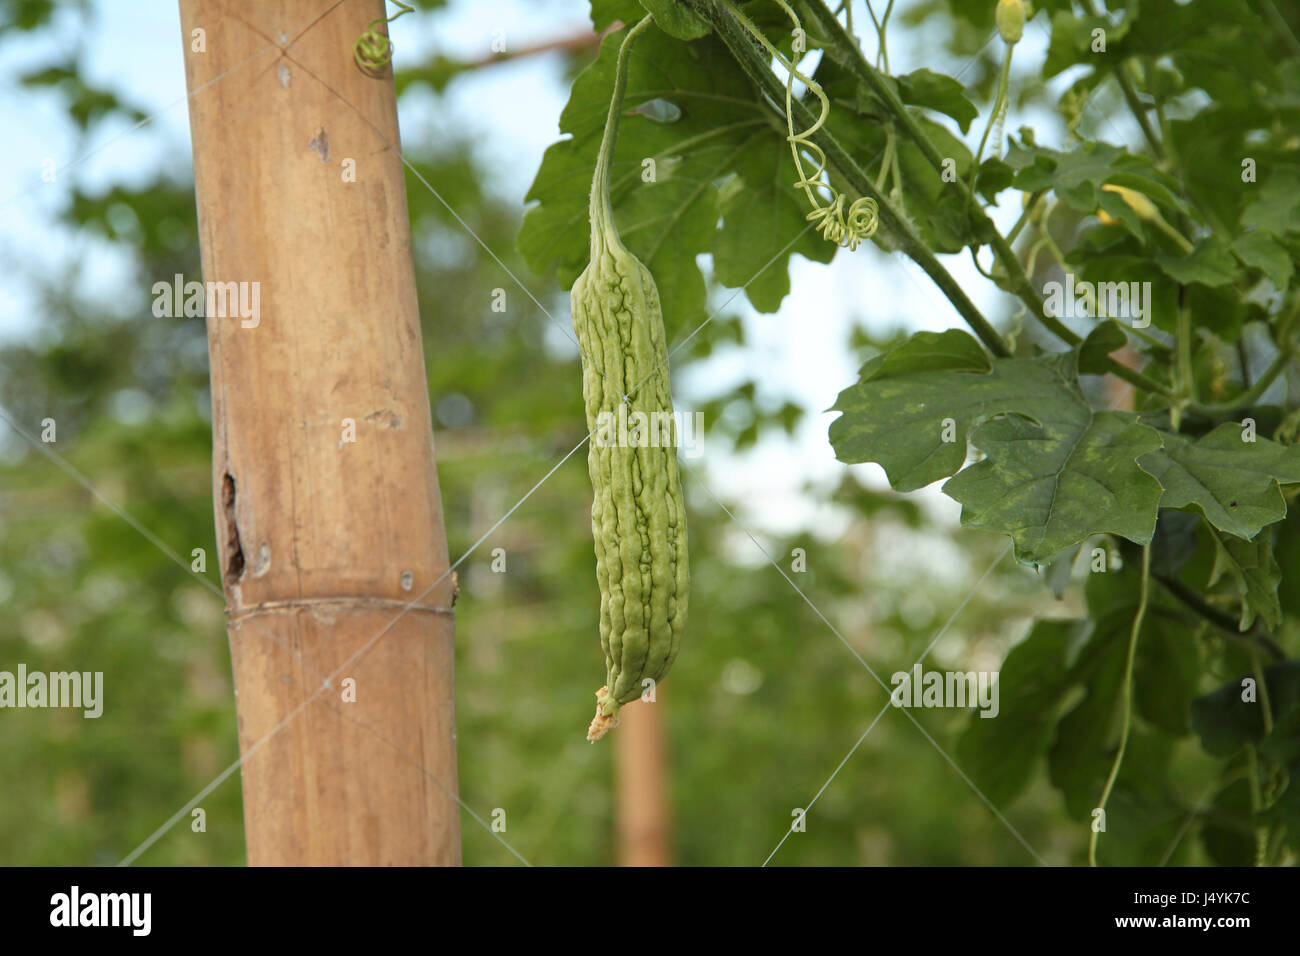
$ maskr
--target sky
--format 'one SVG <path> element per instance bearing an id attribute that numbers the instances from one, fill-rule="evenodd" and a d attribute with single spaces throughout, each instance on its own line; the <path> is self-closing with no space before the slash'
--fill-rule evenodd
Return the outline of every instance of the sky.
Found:
<path id="1" fill-rule="evenodd" d="M 107 243 L 52 225 L 53 212 L 68 200 L 73 181 L 92 191 L 151 180 L 159 168 L 187 179 L 191 174 L 189 130 L 178 8 L 175 0 L 95 0 L 92 31 L 79 35 L 67 10 L 56 16 L 52 30 L 0 40 L 0 129 L 5 130 L 5 148 L 0 151 L 0 338 L 39 334 L 30 278 L 59 275 L 79 254 L 88 253 L 75 280 L 80 296 L 110 295 L 121 284 L 127 260 Z M 963 326 L 954 309 L 923 273 L 901 254 L 887 255 L 868 243 L 854 254 L 840 253 L 829 267 L 792 258 L 792 293 L 777 314 L 758 315 L 737 295 L 726 309 L 744 317 L 747 346 L 720 352 L 682 379 L 677 400 L 679 412 L 749 378 L 758 381 L 758 395 L 776 405 L 790 399 L 812 411 L 792 440 L 773 436 L 730 462 L 706 451 L 714 493 L 744 502 L 772 531 L 816 524 L 833 530 L 842 516 L 812 512 L 801 489 L 805 481 L 836 485 L 843 473 L 825 437 L 837 392 L 856 381 L 856 360 L 842 347 L 854 322 L 863 321 L 874 331 L 941 329 Z M 442 98 L 409 95 L 398 105 L 404 143 L 417 142 L 452 127 L 475 134 L 476 155 L 501 199 L 520 205 L 547 146 L 558 137 L 558 118 L 567 97 L 559 55 L 545 53 L 479 69 L 454 81 Z M 391 26 L 397 68 L 425 61 L 440 52 L 465 60 L 487 55 L 495 36 L 519 47 L 572 36 L 590 29 L 586 0 L 454 0 L 445 11 L 404 16 Z M 143 127 L 120 121 L 100 123 L 80 148 L 57 91 L 23 89 L 15 79 L 23 72 L 60 62 L 77 53 L 89 80 L 109 86 L 151 116 Z M 890 33 L 890 66 L 897 74 L 925 66 L 957 74 L 965 64 L 949 61 L 926 29 L 899 26 Z M 976 272 L 967 256 L 941 257 L 981 310 L 992 317 L 1004 314 L 1009 300 Z M 1029 29 L 1017 51 L 1020 62 L 1038 66 L 1045 47 L 1044 31 Z M 955 525 L 959 507 L 932 488 L 921 496 L 928 506 Z M 866 484 L 882 489 L 888 485 L 877 465 L 854 466 Z M 1016 219 L 1019 208 L 991 210 L 1003 229 Z M 984 111 L 966 138 L 974 146 L 989 105 L 980 104 Z M 56 164 L 55 183 L 41 182 L 42 163 Z M 860 2 L 855 20 L 860 34 L 870 23 Z M 1005 128 L 1013 131 L 1024 120 L 1013 106 Z M 874 55 L 874 37 L 866 38 L 863 49 Z"/>

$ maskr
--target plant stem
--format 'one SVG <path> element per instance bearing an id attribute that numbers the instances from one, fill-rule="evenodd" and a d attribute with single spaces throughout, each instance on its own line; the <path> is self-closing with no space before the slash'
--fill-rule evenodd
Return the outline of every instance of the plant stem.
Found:
<path id="1" fill-rule="evenodd" d="M 876 31 L 878 39 L 878 59 L 884 70 L 889 73 L 889 64 L 886 43 L 886 33 L 888 21 L 893 7 L 894 0 L 889 0 L 885 13 L 881 19 L 877 20 L 870 0 L 866 0 L 866 5 Z M 847 22 L 849 34 L 852 34 L 851 11 Z"/>
<path id="2" fill-rule="evenodd" d="M 1130 79 L 1125 72 L 1126 61 L 1121 59 L 1111 68 L 1129 108 L 1138 123 L 1147 142 L 1158 159 L 1165 160 L 1165 151 L 1162 143 L 1156 135 L 1145 110 Z M 1089 13 L 1095 17 L 1100 17 L 1101 13 L 1094 0 L 1085 0 L 1085 5 Z"/>
<path id="3" fill-rule="evenodd" d="M 1151 576 L 1189 610 L 1201 617 L 1230 639 L 1249 642 L 1248 646 L 1256 646 L 1265 651 L 1275 663 L 1286 659 L 1286 652 L 1270 636 L 1255 628 L 1243 633 L 1239 630 L 1235 619 L 1204 601 L 1197 592 L 1180 581 L 1156 573 Z"/>
<path id="4" fill-rule="evenodd" d="M 1146 110 L 1139 98 L 1131 80 L 1125 72 L 1125 62 L 1121 61 L 1114 67 L 1113 72 L 1126 102 L 1138 123 L 1147 142 L 1155 156 L 1162 161 L 1166 159 L 1166 153 L 1163 144 L 1156 134 Z"/>
<path id="5" fill-rule="evenodd" d="M 1206 417 L 1220 417 L 1250 406 L 1260 399 L 1272 384 L 1291 362 L 1293 357 L 1291 347 L 1285 345 L 1270 365 L 1251 386 L 1229 402 L 1214 404 L 1201 404 L 1193 401 L 1187 406 L 1189 410 Z"/>
<path id="6" fill-rule="evenodd" d="M 984 149 L 991 131 L 996 126 L 1001 126 L 1001 120 L 1007 107 L 1009 76 L 1014 45 L 1007 45 L 1002 63 L 994 105 L 984 132 L 973 160 L 968 191 L 974 195 L 975 183 Z M 1000 153 L 999 144 L 995 144 L 995 148 Z"/>
<path id="7" fill-rule="evenodd" d="M 1262 6 L 1268 18 L 1273 25 L 1277 33 L 1285 42 L 1294 55 L 1300 56 L 1300 42 L 1292 31 L 1286 20 L 1281 16 L 1272 0 L 1263 0 Z"/>
<path id="8" fill-rule="evenodd" d="M 591 188 L 590 206 L 592 254 L 593 258 L 600 254 L 598 242 L 604 244 L 606 235 L 615 231 L 610 197 L 609 173 L 612 167 L 619 122 L 628 76 L 628 61 L 630 50 L 637 37 L 652 24 L 653 17 L 647 14 L 627 32 L 620 45 L 616 69 L 614 89 L 611 98 Z"/>
<path id="9" fill-rule="evenodd" d="M 1180 400 L 1173 408 L 1171 414 L 1171 423 L 1176 432 L 1179 428 L 1182 408 L 1196 400 L 1191 355 L 1191 344 L 1192 333 L 1189 307 L 1186 302 L 1185 289 L 1180 287 L 1180 291 L 1177 316 L 1177 330 L 1176 345 L 1177 353 L 1176 366 L 1177 394 Z"/>
<path id="10" fill-rule="evenodd" d="M 1147 608 L 1150 574 L 1150 545 L 1143 546 L 1140 598 L 1133 622 L 1128 647 L 1122 690 L 1122 702 L 1123 710 L 1120 743 L 1097 808 L 1104 811 L 1122 763 L 1131 727 L 1133 690 L 1133 674 L 1137 642 Z M 1096 853 L 1099 831 L 1094 827 L 1091 832 L 1089 844 L 1089 866 L 1097 867 Z"/>
<path id="11" fill-rule="evenodd" d="M 1048 190 L 1044 189 L 1031 194 L 1025 205 L 1021 215 L 1007 236 L 1008 243 L 1013 243 L 1028 222 L 1037 205 Z"/>
<path id="12" fill-rule="evenodd" d="M 1184 254 L 1190 254 L 1194 248 L 1193 244 L 1181 233 L 1164 219 L 1163 216 L 1157 215 L 1153 221 L 1156 226 L 1177 245 Z"/>
<path id="13" fill-rule="evenodd" d="M 1258 772 L 1258 762 L 1255 745 L 1248 743 L 1245 746 L 1247 757 L 1248 783 L 1252 818 L 1256 818 L 1261 810 L 1261 803 Z M 1253 833 L 1255 844 L 1255 867 L 1264 866 L 1266 862 L 1267 846 L 1267 829 L 1256 823 L 1253 828 Z"/>
<path id="14" fill-rule="evenodd" d="M 887 180 L 890 164 L 895 161 L 896 153 L 896 134 L 891 124 L 886 131 L 887 139 L 885 153 L 876 182 L 877 189 L 883 189 Z"/>
<path id="15" fill-rule="evenodd" d="M 1251 655 L 1252 663 L 1256 676 L 1260 693 L 1261 714 L 1263 721 L 1264 732 L 1265 736 L 1271 735 L 1273 728 L 1273 721 L 1271 704 L 1264 672 L 1259 660 L 1257 652 L 1252 648 Z"/>
<path id="16" fill-rule="evenodd" d="M 1063 271 L 1068 271 L 1068 267 L 1063 254 L 1059 247 L 1051 236 L 1049 231 L 1044 223 L 1044 227 L 1040 227 L 1041 240 L 1051 253 L 1054 259 Z"/>

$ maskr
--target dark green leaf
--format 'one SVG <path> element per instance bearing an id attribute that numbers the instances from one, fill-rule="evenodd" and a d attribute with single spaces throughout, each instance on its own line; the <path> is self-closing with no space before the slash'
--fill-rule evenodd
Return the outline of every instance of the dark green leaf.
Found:
<path id="1" fill-rule="evenodd" d="M 1300 446 L 1283 446 L 1262 437 L 1243 442 L 1241 424 L 1230 422 L 1193 441 L 1177 434 L 1163 433 L 1164 448 L 1142 457 L 1137 464 L 1158 479 L 1165 490 L 1160 503 L 1161 507 L 1199 511 L 1217 528 L 1243 539 L 1253 539 L 1263 526 L 1282 520 L 1288 511 L 1279 485 L 1300 482 Z"/>
<path id="2" fill-rule="evenodd" d="M 955 119 L 964 134 L 968 131 L 971 123 L 978 115 L 978 110 L 966 96 L 963 86 L 951 77 L 922 68 L 896 77 L 899 95 L 903 102 L 910 105 L 931 108 Z"/>
<path id="3" fill-rule="evenodd" d="M 1128 342 L 1128 338 L 1121 325 L 1113 319 L 1106 319 L 1097 325 L 1086 337 L 1079 350 L 1079 372 L 1083 374 L 1105 374 L 1108 369 L 1106 360 L 1110 354 L 1125 346 Z"/>
<path id="4" fill-rule="evenodd" d="M 1211 576 L 1211 586 L 1226 572 L 1231 576 L 1241 601 L 1240 630 L 1248 631 L 1258 614 L 1271 627 L 1276 627 L 1280 621 L 1281 611 L 1277 591 L 1281 578 L 1280 570 L 1273 552 L 1271 532 L 1263 531 L 1249 541 L 1214 533 L 1216 548 L 1216 560 Z"/>
<path id="5" fill-rule="evenodd" d="M 1041 563 L 1093 533 L 1108 531 L 1142 544 L 1149 541 L 1155 526 L 1160 484 L 1137 466 L 1135 458 L 1160 447 L 1160 435 L 1128 413 L 1092 411 L 1079 387 L 1074 352 L 1029 359 L 989 359 L 967 332 L 952 330 L 941 333 L 920 333 L 864 366 L 859 383 L 842 392 L 833 409 L 845 413 L 830 426 L 830 438 L 839 459 L 848 462 L 876 461 L 882 465 L 895 489 L 911 490 L 956 473 L 966 459 L 967 440 L 989 456 L 947 481 L 944 491 L 963 504 L 962 524 L 1010 534 L 1020 561 Z"/>
<path id="6" fill-rule="evenodd" d="M 1236 263 L 1228 246 L 1216 236 L 1209 236 L 1198 242 L 1190 254 L 1180 257 L 1163 254 L 1156 256 L 1156 262 L 1165 273 L 1181 284 L 1200 283 L 1212 287 L 1226 284 L 1235 280 L 1237 269 Z"/>
<path id="7" fill-rule="evenodd" d="M 789 151 L 764 148 L 743 150 L 734 163 L 738 175 L 722 193 L 723 225 L 713 239 L 714 266 L 718 280 L 731 288 L 745 285 L 745 292 L 756 311 L 775 312 L 790 290 L 788 259 L 796 252 L 814 261 L 829 262 L 837 249 L 806 222 L 807 205 L 804 195 L 791 187 L 797 178 Z M 798 240 L 773 260 L 774 251 L 767 241 L 755 241 L 759 237 L 783 237 L 783 244 Z M 753 132 L 753 140 L 762 148 L 771 143 L 766 130 Z"/>
<path id="8" fill-rule="evenodd" d="M 1240 237 L 1232 243 L 1232 249 L 1246 264 L 1262 271 L 1277 288 L 1283 289 L 1287 288 L 1294 270 L 1292 259 L 1285 247 L 1280 244 L 1272 234 L 1265 231 L 1256 230 Z"/>
<path id="9" fill-rule="evenodd" d="M 1089 623 L 1083 620 L 1038 620 L 1026 638 L 1010 650 L 998 675 L 999 714 L 985 718 L 974 712 L 958 744 L 956 760 L 991 802 L 1002 808 L 1022 793 L 1051 744 L 1064 692 L 1068 686 L 1070 650 L 1080 643 Z"/>
<path id="10" fill-rule="evenodd" d="M 639 0 L 646 11 L 653 15 L 655 24 L 667 34 L 679 40 L 690 41 L 704 37 L 712 31 L 710 25 L 679 0 Z"/>
<path id="11" fill-rule="evenodd" d="M 1262 697 L 1257 680 L 1253 689 L 1248 690 L 1245 679 L 1256 675 L 1244 675 L 1196 699 L 1192 707 L 1192 724 L 1206 751 L 1216 756 L 1229 756 L 1244 744 L 1261 742 L 1264 738 L 1265 724 L 1262 707 Z M 1274 720 L 1289 713 L 1300 704 L 1300 661 L 1289 661 L 1264 668 L 1264 680 L 1271 710 Z"/>

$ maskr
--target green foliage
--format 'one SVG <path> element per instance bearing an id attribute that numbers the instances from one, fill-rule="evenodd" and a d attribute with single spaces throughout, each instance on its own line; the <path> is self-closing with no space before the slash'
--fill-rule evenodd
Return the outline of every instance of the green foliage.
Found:
<path id="1" fill-rule="evenodd" d="M 824 50 L 815 76 L 833 102 L 832 116 L 814 141 L 832 157 L 827 179 L 837 190 L 863 194 L 868 176 L 893 206 L 881 211 L 913 227 L 932 252 L 992 245 L 995 281 L 1069 348 L 1048 353 L 1033 343 L 1008 357 L 948 288 L 944 289 L 982 341 L 958 330 L 918 333 L 871 358 L 835 404 L 829 438 L 841 462 L 879 462 L 895 490 L 909 492 L 936 481 L 962 506 L 962 525 L 1009 535 L 1020 561 L 1044 568 L 1058 597 L 1085 542 L 1112 539 L 1128 557 L 1123 573 L 1091 560 L 1086 618 L 1039 621 L 1005 663 L 1006 721 L 972 718 L 961 755 L 994 798 L 1012 799 L 1029 787 L 1040 759 L 1075 819 L 1087 818 L 1105 789 L 1118 834 L 1102 857 L 1114 863 L 1182 859 L 1189 801 L 1177 797 L 1188 762 L 1223 756 L 1240 766 L 1242 752 L 1188 755 L 1191 703 L 1217 669 L 1239 663 L 1243 648 L 1278 659 L 1295 632 L 1278 545 L 1293 568 L 1296 550 L 1280 530 L 1300 476 L 1295 440 L 1294 337 L 1300 292 L 1292 287 L 1300 242 L 1293 130 L 1300 83 L 1295 25 L 1241 1 L 1215 8 L 1155 0 L 1105 13 L 1060 1 L 1044 4 L 1051 37 L 1041 75 L 1078 74 L 1059 107 L 1068 138 L 1051 147 L 1052 132 L 1025 127 L 972 177 L 969 152 L 940 119 L 968 133 L 988 77 L 969 87 L 928 67 L 897 78 L 875 72 L 837 21 L 815 4 L 803 4 L 810 44 Z M 750 172 L 716 169 L 710 181 L 765 179 L 760 163 L 779 169 L 780 112 L 742 92 L 758 82 L 754 65 L 730 38 L 733 6 L 692 1 L 710 36 L 667 29 L 737 104 L 708 119 L 718 136 L 749 117 L 770 120 L 743 155 Z M 765 176 L 776 188 L 744 192 L 735 212 L 709 211 L 676 241 L 692 257 L 712 246 L 717 274 L 727 285 L 745 284 L 766 262 L 777 239 L 798 235 L 779 174 Z M 560 211 L 581 201 L 578 185 L 559 186 L 592 133 L 571 122 L 572 139 L 553 147 L 531 195 L 541 201 L 520 242 L 536 267 L 554 261 L 538 254 L 581 238 L 581 219 Z M 1142 314 L 1108 314 L 1099 291 L 1062 317 L 1034 286 L 1047 250 L 1074 287 L 1121 283 L 1146 297 Z M 1244 812 L 1260 822 L 1256 859 L 1276 862 L 1293 787 L 1260 788 L 1254 780 Z M 1046 203 L 1017 227 L 1022 249 L 994 240 L 975 196 L 992 200 L 1009 188 Z M 1114 141 L 1115 123 L 1098 108 L 1103 89 L 1132 114 L 1144 137 L 1143 149 Z M 779 256 L 749 295 L 759 309 L 774 309 L 787 294 L 785 257 Z M 595 69 L 574 87 L 567 116 L 590 115 L 609 79 Z M 619 215 L 632 227 L 638 200 L 668 216 L 680 205 L 659 188 L 624 197 Z M 1289 758 L 1262 752 L 1234 770 L 1277 781 Z M 771 3 L 744 6 L 774 44 L 789 41 Z M 1220 819 L 1202 832 L 1213 859 L 1240 856 Z M 1132 403 L 1099 390 L 1087 377 L 1115 374 L 1138 386 Z M 694 263 L 650 262 L 659 281 L 695 281 Z M 980 27 L 990 24 L 993 5 L 952 1 L 951 11 Z M 1240 791 L 1228 780 L 1208 798 L 1241 815 Z M 877 244 L 906 251 L 936 277 L 935 268 L 884 228 Z M 1147 547 L 1156 581 L 1140 581 L 1133 547 Z M 1075 223 L 1073 235 L 1050 223 L 1055 209 Z M 1108 293 L 1108 308 L 1132 306 Z M 668 48 L 655 61 L 675 62 Z"/>
<path id="2" fill-rule="evenodd" d="M 1287 508 L 1280 484 L 1300 482 L 1300 446 L 1282 446 L 1263 438 L 1243 443 L 1241 425 L 1226 422 L 1207 434 L 1193 440 L 1177 434 L 1164 434 L 1164 448 L 1142 457 L 1141 466 L 1158 480 L 1164 489 L 1160 507 L 1198 510 L 1216 528 L 1242 539 L 1253 539 L 1264 526 L 1285 519 Z"/>
<path id="3" fill-rule="evenodd" d="M 1290 863 L 1300 851 L 1300 524 L 1295 423 L 1300 204 L 1298 15 L 1243 2 L 1118 4 L 1105 18 L 1107 53 L 1092 53 L 1093 15 L 1064 0 L 1047 0 L 1027 30 L 1051 30 L 1042 77 L 1073 71 L 1058 123 L 1023 129 L 974 172 L 969 144 L 990 109 L 1000 50 L 985 50 L 995 5 L 987 0 L 926 0 L 895 16 L 895 32 L 936 16 L 948 47 L 971 66 L 949 77 L 932 64 L 874 85 L 848 35 L 798 3 L 833 110 L 823 140 L 841 148 L 826 177 L 851 199 L 874 183 L 930 252 L 978 252 L 993 240 L 982 201 L 1042 197 L 990 274 L 1027 314 L 1010 356 L 992 355 L 963 330 L 847 342 L 866 362 L 835 404 L 829 439 L 843 462 L 880 462 L 894 490 L 873 490 L 850 474 L 807 495 L 833 521 L 755 535 L 780 566 L 796 547 L 810 554 L 801 602 L 708 492 L 687 475 L 694 575 L 689 650 L 661 692 L 671 735 L 677 858 L 684 863 L 759 863 L 886 703 L 886 693 L 825 628 L 828 619 L 879 673 L 908 669 L 950 614 L 964 607 L 930 665 L 972 671 L 1000 661 L 1000 716 L 931 710 L 917 719 L 977 787 L 1050 862 L 1080 861 L 1104 786 L 1113 772 L 1102 863 Z M 10 712 L 13 745 L 0 752 L 0 842 L 14 863 L 116 862 L 228 764 L 238 750 L 220 600 L 40 455 L 12 450 L 0 469 L 0 661 L 105 671 L 116 704 L 101 722 Z M 470 809 L 510 807 L 509 842 L 533 863 L 613 862 L 612 756 L 574 733 L 590 716 L 597 609 L 583 465 L 571 459 L 461 565 L 456 669 L 461 797 Z M 633 55 L 627 107 L 664 106 L 624 116 L 612 177 L 615 222 L 656 279 L 670 342 L 698 329 L 714 285 L 741 288 L 759 312 L 773 312 L 791 295 L 790 256 L 828 263 L 837 250 L 808 229 L 782 111 L 759 91 L 717 29 L 725 4 L 594 0 L 595 29 L 659 14 Z M 73 196 L 60 223 L 130 254 L 136 293 L 91 308 L 67 294 L 68 276 L 41 281 L 42 333 L 0 349 L 0 399 L 17 422 L 59 417 L 59 454 L 183 557 L 213 540 L 203 322 L 148 319 L 148 284 L 199 268 L 191 187 L 162 178 Z M 458 557 L 583 436 L 577 355 L 547 345 L 551 318 L 527 305 L 497 315 L 470 304 L 503 282 L 496 261 L 460 253 L 461 224 L 412 177 L 408 191 L 449 547 Z M 885 714 L 775 862 L 1022 864 L 1027 855 L 901 715 Z M 567 288 L 587 264 L 589 187 L 622 32 L 616 30 L 578 76 L 522 219 L 491 196 L 465 142 L 406 154 L 516 275 L 524 263 Z M 727 453 L 781 439 L 813 413 L 767 390 L 762 368 L 698 400 Z M 1150 327 L 1084 314 L 1050 328 L 1037 293 L 1066 269 L 1080 282 L 1151 282 Z M 175 829 L 142 862 L 231 864 L 242 860 L 240 792 L 232 780 L 206 797 L 208 836 Z M 136 112 L 66 62 L 21 78 L 33 95 L 56 90 L 80 133 Z M 976 575 L 1000 550 L 996 536 L 952 529 L 902 494 L 943 479 L 967 526 L 1009 536 L 1020 559 L 1044 569 L 1000 568 L 964 606 Z M 720 316 L 673 358 L 675 375 L 717 356 L 752 358 L 741 322 Z M 495 835 L 462 815 L 467 862 L 511 862 Z M 53 3 L 0 0 L 6 31 L 47 26 Z M 777 47 L 790 51 L 789 24 L 774 3 L 740 4 Z M 442 59 L 396 80 L 441 91 L 467 65 Z M 1057 108 L 1057 96 L 1019 69 L 1012 103 Z M 1133 653 L 1131 725 L 1124 740 L 1127 650 L 1145 583 L 1149 598 Z M 1140 192 L 1159 213 L 1152 219 L 1107 185 Z M 507 550 L 511 573 L 494 574 L 485 555 Z M 880 230 L 879 249 L 901 249 L 898 230 Z M 1120 142 L 1136 120 L 1143 140 Z"/>

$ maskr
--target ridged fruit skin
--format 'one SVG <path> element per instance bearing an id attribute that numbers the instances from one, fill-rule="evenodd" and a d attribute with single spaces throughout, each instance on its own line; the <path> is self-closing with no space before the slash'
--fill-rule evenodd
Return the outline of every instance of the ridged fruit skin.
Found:
<path id="1" fill-rule="evenodd" d="M 688 564 L 686 518 L 676 454 L 675 422 L 671 442 L 621 448 L 618 427 L 603 430 L 601 414 L 607 412 L 615 424 L 626 395 L 628 421 L 636 411 L 645 414 L 647 422 L 674 422 L 664 326 L 658 291 L 649 270 L 625 248 L 615 231 L 594 224 L 591 262 L 572 287 L 573 322 L 583 354 L 583 388 L 587 426 L 593 433 L 587 457 L 594 495 L 591 518 L 601 599 L 600 633 L 607 666 L 607 694 L 598 710 L 609 716 L 643 693 L 643 678 L 661 679 L 677 657 L 688 604 Z M 613 437 L 613 442 L 600 441 L 603 432 Z"/>

